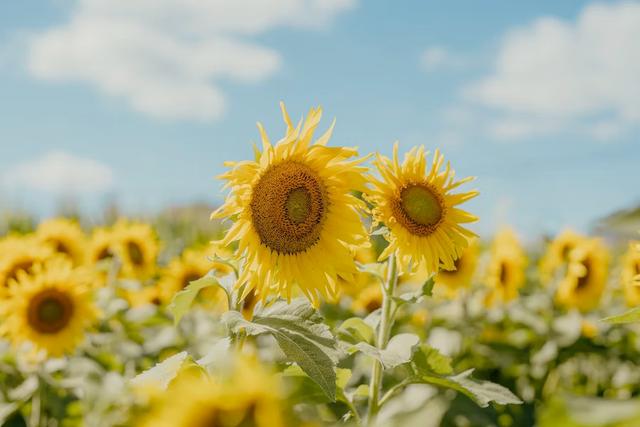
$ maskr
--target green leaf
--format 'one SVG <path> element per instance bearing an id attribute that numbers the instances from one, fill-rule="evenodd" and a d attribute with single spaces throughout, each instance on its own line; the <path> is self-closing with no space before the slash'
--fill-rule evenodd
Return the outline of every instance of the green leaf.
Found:
<path id="1" fill-rule="evenodd" d="M 398 297 L 393 297 L 397 304 L 415 303 L 419 302 L 425 297 L 431 297 L 433 293 L 433 290 L 435 283 L 434 277 L 432 276 L 424 282 L 420 289 L 416 291 L 403 294 Z"/>
<path id="2" fill-rule="evenodd" d="M 622 314 L 612 316 L 602 319 L 602 321 L 612 324 L 622 324 L 640 322 L 640 307 L 636 307 Z"/>
<path id="3" fill-rule="evenodd" d="M 420 340 L 416 334 L 403 333 L 392 337 L 385 349 L 381 350 L 366 343 L 360 343 L 356 344 L 355 348 L 363 353 L 375 358 L 381 362 L 385 369 L 389 369 L 409 362 L 412 358 L 414 351 Z"/>
<path id="4" fill-rule="evenodd" d="M 346 334 L 354 343 L 361 342 L 365 342 L 369 343 L 373 342 L 374 334 L 374 329 L 362 319 L 357 317 L 352 317 L 343 322 L 338 329 L 338 333 Z"/>
<path id="5" fill-rule="evenodd" d="M 436 349 L 425 344 L 419 346 L 419 350 L 415 352 L 413 360 L 414 364 L 414 368 L 421 372 L 426 374 L 430 372 L 440 375 L 449 375 L 453 373 L 451 362 L 451 358 L 442 354 Z"/>
<path id="6" fill-rule="evenodd" d="M 226 293 L 228 301 L 231 302 L 231 295 L 232 287 L 230 287 L 231 279 L 234 275 L 228 275 L 221 278 L 214 277 L 213 270 L 205 276 L 197 280 L 190 282 L 189 285 L 175 295 L 168 309 L 172 314 L 174 318 L 174 324 L 178 324 L 182 318 L 189 310 L 200 291 L 206 288 L 214 286 L 220 286 Z"/>
<path id="7" fill-rule="evenodd" d="M 174 379 L 189 357 L 188 352 L 184 351 L 168 358 L 162 362 L 134 377 L 131 381 L 131 385 L 138 387 L 146 387 L 151 386 L 166 389 L 173 379 Z"/>
<path id="8" fill-rule="evenodd" d="M 457 375 L 451 376 L 424 375 L 419 375 L 421 382 L 428 383 L 453 389 L 458 391 L 466 395 L 475 401 L 480 407 L 487 407 L 491 401 L 501 405 L 509 404 L 522 404 L 522 401 L 508 389 L 500 385 L 487 381 L 472 379 L 471 375 L 474 369 L 470 369 Z"/>
<path id="9" fill-rule="evenodd" d="M 280 348 L 289 359 L 298 364 L 307 375 L 316 382 L 331 401 L 336 401 L 336 374 L 334 370 L 342 354 L 339 348 L 338 343 L 331 333 L 328 326 L 322 323 L 322 318 L 314 308 L 304 299 L 297 299 L 288 304 L 284 301 L 278 301 L 256 313 L 252 321 L 246 321 L 239 312 L 231 311 L 223 315 L 223 321 L 232 332 L 237 333 L 242 330 L 249 335 L 271 334 L 275 339 Z"/>

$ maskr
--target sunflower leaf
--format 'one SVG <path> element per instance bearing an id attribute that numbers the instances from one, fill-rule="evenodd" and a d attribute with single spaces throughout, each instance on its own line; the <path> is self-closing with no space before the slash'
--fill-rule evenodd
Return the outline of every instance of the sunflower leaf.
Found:
<path id="1" fill-rule="evenodd" d="M 201 278 L 191 282 L 182 290 L 177 293 L 168 307 L 169 312 L 174 316 L 174 323 L 176 326 L 189 310 L 201 290 L 209 287 L 218 286 L 225 291 L 228 300 L 231 301 L 231 291 L 227 284 L 228 280 L 220 279 L 214 276 L 213 270 Z"/>
<path id="2" fill-rule="evenodd" d="M 428 297 L 432 296 L 435 283 L 433 275 L 424 282 L 420 289 L 416 291 L 403 294 L 398 297 L 393 297 L 397 304 L 415 303 L 420 302 L 424 297 Z"/>
<path id="3" fill-rule="evenodd" d="M 393 368 L 408 362 L 412 359 L 416 347 L 420 341 L 419 337 L 416 334 L 402 333 L 391 338 L 386 348 L 381 350 L 364 342 L 360 342 L 353 347 L 355 349 L 380 361 L 386 369 Z"/>
<path id="4" fill-rule="evenodd" d="M 612 324 L 622 324 L 640 322 L 640 307 L 636 307 L 630 310 L 629 310 L 624 313 L 604 318 L 602 321 Z"/>
<path id="5" fill-rule="evenodd" d="M 136 387 L 158 386 L 162 389 L 166 389 L 171 382 L 177 375 L 180 370 L 190 358 L 189 354 L 185 351 L 178 353 L 157 364 L 153 367 L 139 374 L 131 380 L 131 384 Z"/>

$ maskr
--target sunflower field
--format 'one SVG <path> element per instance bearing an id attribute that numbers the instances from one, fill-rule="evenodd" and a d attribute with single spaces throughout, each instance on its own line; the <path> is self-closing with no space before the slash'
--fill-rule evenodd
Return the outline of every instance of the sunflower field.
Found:
<path id="1" fill-rule="evenodd" d="M 258 124 L 261 146 L 255 146 L 253 159 L 227 163 L 222 176 L 224 202 L 207 217 L 200 209 L 181 217 L 134 219 L 117 216 L 96 225 L 80 218 L 60 217 L 32 224 L 27 221 L 10 221 L 0 243 L 0 425 L 10 427 L 138 426 L 151 427 L 410 426 L 640 426 L 640 342 L 638 338 L 640 293 L 640 245 L 634 242 L 614 245 L 597 236 L 587 236 L 568 230 L 535 245 L 523 245 L 516 230 L 505 227 L 490 239 L 479 239 L 467 226 L 479 220 L 464 204 L 479 195 L 469 178 L 458 178 L 440 150 L 430 153 L 421 145 L 401 154 L 395 144 L 392 157 L 331 145 L 333 125 L 320 133 L 321 109 L 311 108 L 305 119 L 295 124 L 282 104 L 285 135 L 275 140 Z"/>

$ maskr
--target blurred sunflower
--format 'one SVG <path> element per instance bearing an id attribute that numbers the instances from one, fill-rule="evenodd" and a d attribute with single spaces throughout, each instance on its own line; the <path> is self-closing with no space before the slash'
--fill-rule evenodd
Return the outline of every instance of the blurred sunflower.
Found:
<path id="1" fill-rule="evenodd" d="M 17 279 L 17 275 L 21 271 L 29 272 L 34 264 L 45 261 L 54 255 L 54 251 L 49 245 L 45 245 L 31 236 L 10 236 L 0 240 L 0 296 L 9 286 L 11 281 Z"/>
<path id="2" fill-rule="evenodd" d="M 569 253 L 569 265 L 565 277 L 561 280 L 556 293 L 556 300 L 560 305 L 571 308 L 576 308 L 582 311 L 587 311 L 597 307 L 605 288 L 607 279 L 609 260 L 609 253 L 601 240 L 593 238 L 584 241 Z"/>
<path id="3" fill-rule="evenodd" d="M 487 271 L 486 283 L 490 289 L 485 301 L 488 306 L 493 305 L 498 302 L 508 302 L 517 298 L 519 290 L 523 285 L 525 281 L 525 270 L 527 263 L 525 252 L 520 244 L 518 239 L 513 230 L 506 228 L 500 231 L 496 236 L 492 245 L 490 253 L 490 259 Z"/>
<path id="4" fill-rule="evenodd" d="M 186 371 L 171 383 L 167 391 L 158 394 L 152 402 L 150 411 L 135 424 L 139 427 L 194 427 L 198 426 L 253 427 L 278 427 L 285 426 L 284 407 L 284 400 L 280 385 L 275 376 L 268 372 L 253 359 L 246 357 L 236 357 L 233 368 L 223 378 L 210 378 L 204 375 Z"/>
<path id="5" fill-rule="evenodd" d="M 23 271 L 18 273 L 17 286 L 10 287 L 8 298 L 0 301 L 0 311 L 3 321 L 0 325 L 0 332 L 8 337 L 13 344 L 17 346 L 27 342 L 32 344 L 36 350 L 44 350 L 48 355 L 56 357 L 73 351 L 85 337 L 85 332 L 97 318 L 97 312 L 90 291 L 92 276 L 88 271 L 82 268 L 75 268 L 67 257 L 57 257 L 33 266 L 32 274 L 27 274 Z"/>
<path id="6" fill-rule="evenodd" d="M 91 237 L 87 257 L 87 261 L 90 265 L 94 265 L 102 261 L 112 258 L 115 254 L 118 243 L 117 234 L 112 229 L 105 227 L 94 228 Z"/>
<path id="7" fill-rule="evenodd" d="M 159 251 L 159 247 L 156 235 L 151 225 L 143 222 L 133 222 L 126 220 L 121 220 L 113 226 L 116 241 L 114 250 L 122 262 L 121 275 L 124 278 L 144 280 L 147 279 L 155 273 L 156 267 L 156 259 Z"/>
<path id="8" fill-rule="evenodd" d="M 176 293 L 183 289 L 191 282 L 199 279 L 206 275 L 209 271 L 213 270 L 217 276 L 223 276 L 232 272 L 232 268 L 228 265 L 224 263 L 210 260 L 206 251 L 200 250 L 188 249 L 179 257 L 173 259 L 161 274 L 161 278 L 158 284 L 160 302 L 166 304 L 170 303 Z M 220 306 L 221 303 L 226 309 L 226 298 L 224 297 L 223 290 L 218 287 L 211 287 L 202 291 L 203 299 L 209 302 L 214 303 L 213 306 Z"/>
<path id="9" fill-rule="evenodd" d="M 446 290 L 446 294 L 450 297 L 455 297 L 461 289 L 468 288 L 471 284 L 478 263 L 479 249 L 477 242 L 474 240 L 469 247 L 464 250 L 459 258 L 454 262 L 455 266 L 454 270 L 441 269 L 435 277 L 435 282 L 438 287 L 442 286 Z"/>
<path id="10" fill-rule="evenodd" d="M 220 243 L 224 247 L 238 240 L 238 254 L 244 258 L 245 264 L 237 285 L 244 285 L 245 294 L 255 288 L 258 299 L 265 299 L 270 293 L 291 299 L 293 288 L 297 286 L 315 306 L 322 297 L 336 296 L 338 276 L 349 280 L 357 270 L 350 251 L 353 246 L 367 245 L 368 239 L 359 213 L 366 207 L 351 191 L 365 191 L 366 180 L 364 175 L 367 169 L 360 164 L 366 159 L 353 159 L 357 154 L 356 149 L 326 146 L 334 126 L 312 144 L 313 136 L 322 114 L 321 109 L 311 109 L 306 120 L 295 128 L 285 108 L 281 103 L 282 112 L 287 128 L 285 137 L 273 146 L 263 128 L 259 123 L 263 148 L 262 152 L 255 148 L 255 161 L 226 162 L 232 169 L 220 176 L 231 190 L 223 205 L 212 214 L 212 218 L 232 218 L 235 222 Z"/>
<path id="11" fill-rule="evenodd" d="M 539 270 L 542 283 L 548 285 L 552 280 L 554 276 L 562 267 L 567 267 L 569 260 L 569 255 L 572 250 L 585 240 L 585 237 L 571 230 L 564 230 L 550 243 L 546 251 L 539 264 Z"/>
<path id="12" fill-rule="evenodd" d="M 398 158 L 398 143 L 393 147 L 393 160 L 379 154 L 374 162 L 383 180 L 370 179 L 374 187 L 368 198 L 374 205 L 373 212 L 374 224 L 383 223 L 391 231 L 385 236 L 390 243 L 380 256 L 381 261 L 397 251 L 401 271 L 406 271 L 411 264 L 424 266 L 429 274 L 435 273 L 442 267 L 448 270 L 455 269 L 455 261 L 461 254 L 475 234 L 460 225 L 477 221 L 476 217 L 456 207 L 479 194 L 477 191 L 453 194 L 452 190 L 474 178 L 470 177 L 458 181 L 454 181 L 454 172 L 448 163 L 444 167 L 444 158 L 437 149 L 430 167 L 427 172 L 427 154 L 423 146 L 415 147 L 406 154 L 404 161 L 401 165 Z"/>
<path id="13" fill-rule="evenodd" d="M 629 248 L 622 259 L 622 268 L 621 279 L 626 303 L 630 306 L 636 306 L 640 305 L 640 250 L 637 249 L 638 242 L 634 242 L 629 245 Z"/>
<path id="14" fill-rule="evenodd" d="M 368 286 L 364 287 L 356 296 L 351 305 L 352 310 L 357 313 L 370 313 L 382 307 L 383 295 L 381 287 L 379 283 L 375 282 Z"/>
<path id="15" fill-rule="evenodd" d="M 64 218 L 56 218 L 42 222 L 38 227 L 36 231 L 36 236 L 40 241 L 50 245 L 56 252 L 69 257 L 75 266 L 84 265 L 87 247 L 87 239 L 85 234 L 79 224 L 75 221 Z"/>

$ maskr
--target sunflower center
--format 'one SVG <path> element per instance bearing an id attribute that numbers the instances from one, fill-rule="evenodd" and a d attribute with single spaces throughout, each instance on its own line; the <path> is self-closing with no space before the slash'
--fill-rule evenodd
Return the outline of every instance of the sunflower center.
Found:
<path id="1" fill-rule="evenodd" d="M 441 269 L 438 274 L 453 275 L 454 275 L 459 272 L 457 271 L 459 270 L 462 263 L 462 258 L 460 257 L 454 260 L 454 268 L 451 270 Z"/>
<path id="2" fill-rule="evenodd" d="M 54 240 L 53 242 L 55 251 L 62 254 L 69 255 L 72 253 L 66 244 L 58 240 Z"/>
<path id="3" fill-rule="evenodd" d="M 292 161 L 285 161 L 268 169 L 254 187 L 250 205 L 252 216 L 253 224 L 262 244 L 279 253 L 292 254 L 305 251 L 314 245 L 319 241 L 323 222 L 328 206 L 325 187 L 319 176 L 307 165 Z"/>
<path id="4" fill-rule="evenodd" d="M 638 261 L 637 263 L 636 261 L 635 268 L 635 273 L 638 275 L 640 275 L 640 261 Z"/>
<path id="5" fill-rule="evenodd" d="M 74 307 L 71 298 L 66 293 L 53 289 L 47 289 L 34 296 L 30 302 L 28 308 L 28 321 L 31 327 L 41 334 L 54 334 L 64 329 L 69 323 L 73 314 Z"/>
<path id="6" fill-rule="evenodd" d="M 591 260 L 587 257 L 582 263 L 586 271 L 584 275 L 583 276 L 578 278 L 577 284 L 576 286 L 576 290 L 579 291 L 586 289 L 588 286 L 590 279 L 591 272 L 592 266 Z"/>
<path id="7" fill-rule="evenodd" d="M 444 202 L 440 194 L 432 189 L 428 184 L 412 184 L 403 188 L 400 192 L 399 198 L 391 205 L 396 220 L 413 234 L 424 236 L 432 234 L 437 228 L 443 219 L 445 207 Z"/>
<path id="8" fill-rule="evenodd" d="M 499 281 L 501 285 L 501 286 L 505 286 L 509 283 L 510 277 L 510 271 L 508 265 L 504 263 L 501 263 L 499 269 Z"/>
<path id="9" fill-rule="evenodd" d="M 181 286 L 183 289 L 188 286 L 191 282 L 197 280 L 201 278 L 201 275 L 196 272 L 188 272 L 183 276 Z"/>
<path id="10" fill-rule="evenodd" d="M 107 246 L 100 250 L 101 251 L 97 254 L 96 259 L 97 261 L 101 261 L 112 257 L 113 255 L 109 247 Z"/>
<path id="11" fill-rule="evenodd" d="M 144 258 L 143 253 L 139 245 L 135 242 L 131 241 L 127 243 L 127 250 L 131 261 L 134 265 L 139 266 L 144 263 Z"/>

